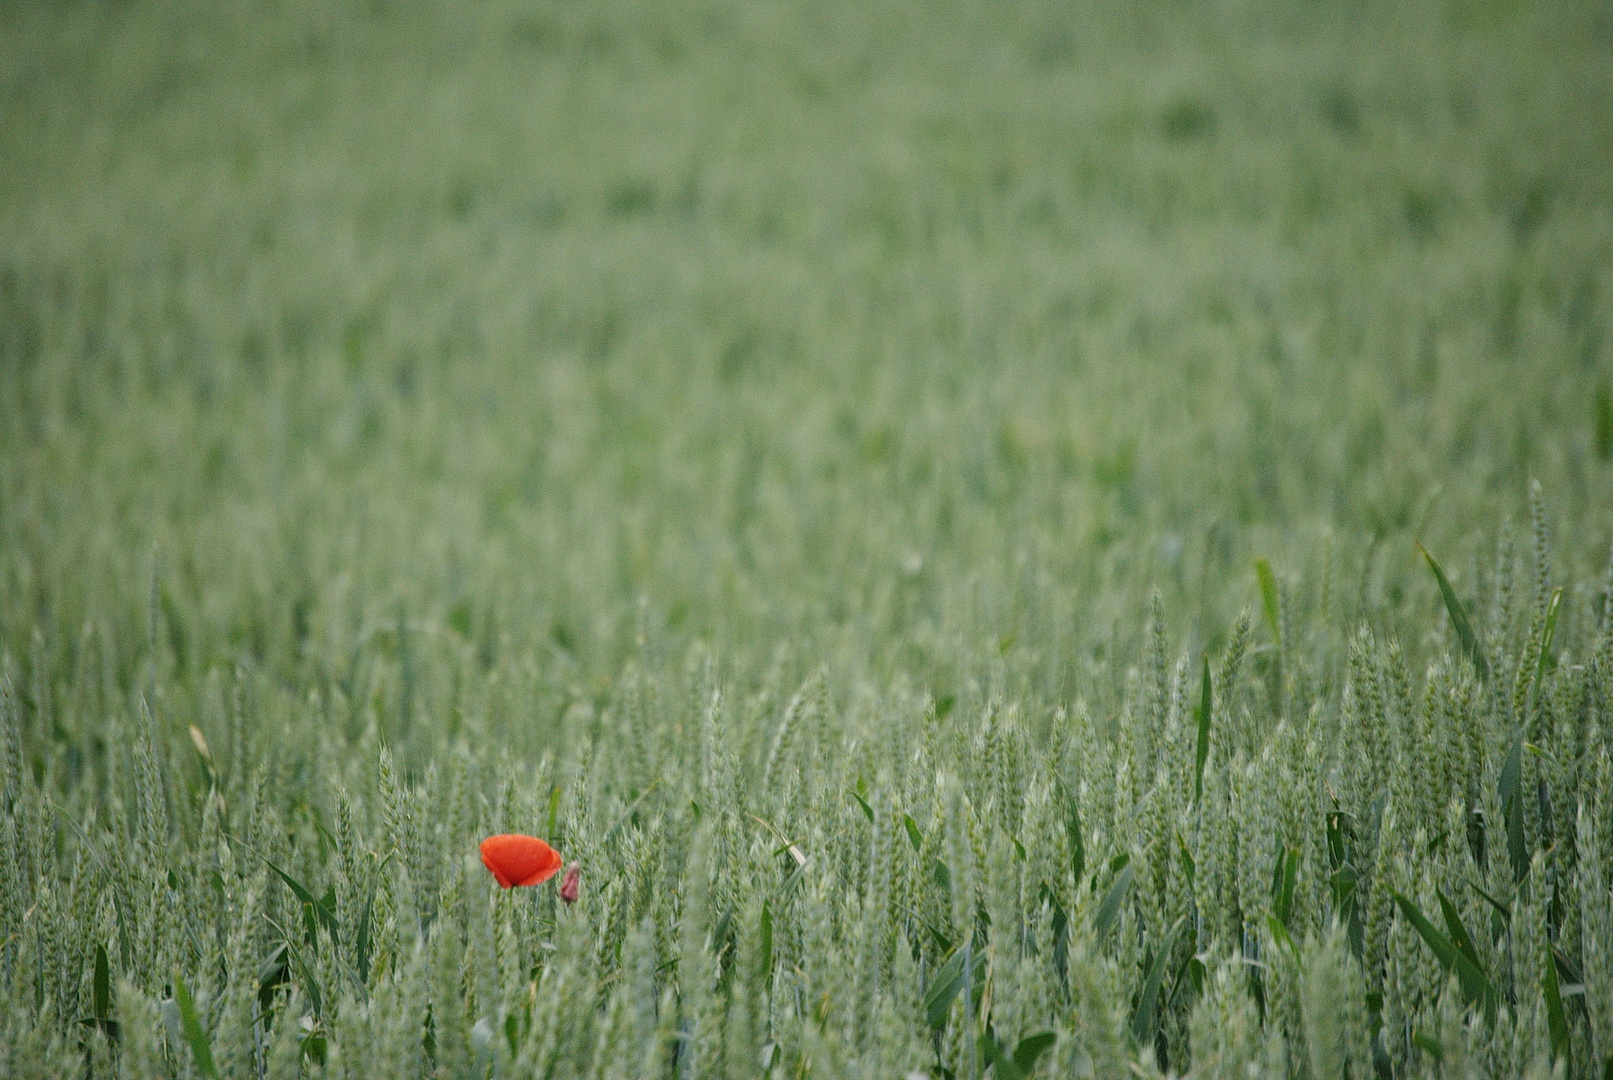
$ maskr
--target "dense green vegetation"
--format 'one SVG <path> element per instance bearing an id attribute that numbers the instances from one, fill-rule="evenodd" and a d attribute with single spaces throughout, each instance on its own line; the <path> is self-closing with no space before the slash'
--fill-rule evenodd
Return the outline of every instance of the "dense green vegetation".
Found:
<path id="1" fill-rule="evenodd" d="M 1597 1077 L 1613 1068 L 1613 21 L 1606 3 L 993 2 L 297 2 L 0 3 L 0 1067 L 3 1077 L 984 1077 Z M 584 870 L 574 906 L 549 886 L 502 892 L 477 861 L 477 841 L 496 830 L 541 834 Z"/>

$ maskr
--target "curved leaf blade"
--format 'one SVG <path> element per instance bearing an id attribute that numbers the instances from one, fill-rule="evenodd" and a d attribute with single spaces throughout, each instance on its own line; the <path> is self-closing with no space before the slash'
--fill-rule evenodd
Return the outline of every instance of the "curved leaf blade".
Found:
<path id="1" fill-rule="evenodd" d="M 1135 868 L 1128 860 L 1116 877 L 1105 896 L 1093 921 L 1094 932 L 1101 936 L 1107 933 L 1117 920 L 1122 906 L 1135 876 Z"/>
<path id="2" fill-rule="evenodd" d="M 1464 652 L 1469 658 L 1481 680 L 1488 682 L 1490 675 L 1490 669 L 1477 635 L 1466 611 L 1457 596 L 1441 566 L 1430 552 L 1418 541 L 1415 545 L 1427 562 L 1435 578 L 1454 628 Z"/>

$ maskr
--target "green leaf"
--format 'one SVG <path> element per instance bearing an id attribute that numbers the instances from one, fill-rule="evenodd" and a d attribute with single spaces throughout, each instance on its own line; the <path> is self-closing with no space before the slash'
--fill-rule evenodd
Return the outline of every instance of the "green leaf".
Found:
<path id="1" fill-rule="evenodd" d="M 1207 972 L 1206 965 L 1198 956 L 1194 956 L 1189 959 L 1187 970 L 1189 977 L 1189 982 L 1195 994 L 1203 995 Z"/>
<path id="2" fill-rule="evenodd" d="M 289 952 L 286 944 L 282 942 L 273 949 L 260 966 L 258 974 L 258 997 L 261 1011 L 266 1013 L 272 1008 L 275 990 L 289 979 Z"/>
<path id="3" fill-rule="evenodd" d="M 1510 925 L 1511 911 L 1509 906 L 1489 893 L 1475 882 L 1469 880 L 1468 883 L 1478 895 L 1490 905 L 1493 911 L 1492 918 L 1498 919 L 1503 927 Z"/>
<path id="4" fill-rule="evenodd" d="M 1052 955 L 1053 967 L 1061 986 L 1067 986 L 1069 927 L 1068 915 L 1055 892 L 1043 881 L 1040 891 L 1040 898 L 1051 907 Z"/>
<path id="5" fill-rule="evenodd" d="M 1435 890 L 1451 941 L 1456 948 L 1471 961 L 1474 966 L 1482 970 L 1482 964 L 1473 941 L 1455 907 L 1442 891 Z"/>
<path id="6" fill-rule="evenodd" d="M 1266 921 L 1275 944 L 1283 948 L 1298 962 L 1300 957 L 1298 946 L 1293 940 L 1289 930 L 1273 915 L 1268 915 Z"/>
<path id="7" fill-rule="evenodd" d="M 1571 1071 L 1569 1030 L 1566 1014 L 1564 1010 L 1558 977 L 1556 960 L 1548 944 L 1543 983 L 1543 990 L 1547 1011 L 1548 1025 L 1553 1061 L 1565 1063 L 1565 1074 Z"/>
<path id="8" fill-rule="evenodd" d="M 110 1019 L 111 1003 L 110 973 L 108 957 L 103 945 L 97 941 L 95 948 L 92 987 L 92 1013 L 94 1020 L 103 1025 Z"/>
<path id="9" fill-rule="evenodd" d="M 801 880 L 808 865 L 804 860 L 796 865 L 781 887 L 779 895 L 782 899 L 790 896 Z"/>
<path id="10" fill-rule="evenodd" d="M 183 1035 L 191 1050 L 198 1071 L 201 1075 L 217 1080 L 219 1075 L 211 1053 L 210 1044 L 199 1018 L 190 993 L 182 977 L 176 972 L 173 977 L 174 999 L 178 1009 Z"/>
<path id="11" fill-rule="evenodd" d="M 79 1018 L 78 1023 L 85 1026 L 92 1026 L 101 1031 L 111 1043 L 116 1044 L 119 1038 L 119 1024 L 110 1018 L 111 1004 L 110 971 L 105 946 L 98 942 L 95 947 L 93 963 L 91 1006 L 93 1015 Z"/>
<path id="12" fill-rule="evenodd" d="M 977 1038 L 977 1047 L 981 1056 L 986 1060 L 987 1067 L 993 1069 L 997 1080 L 1025 1080 L 1025 1076 L 1011 1057 L 989 1032 L 981 1032 Z"/>
<path id="13" fill-rule="evenodd" d="M 850 792 L 852 797 L 858 804 L 869 823 L 874 823 L 874 814 L 869 804 L 863 796 L 858 792 L 854 790 Z"/>
<path id="14" fill-rule="evenodd" d="M 1203 776 L 1208 756 L 1212 717 L 1212 687 L 1210 669 L 1207 654 L 1201 657 L 1202 665 L 1200 704 L 1197 710 L 1197 738 L 1195 760 L 1194 802 L 1198 804 L 1202 800 Z"/>
<path id="15" fill-rule="evenodd" d="M 1161 983 L 1178 935 L 1187 920 L 1184 916 L 1179 918 L 1162 940 L 1150 960 L 1138 1000 L 1136 1011 L 1133 1018 L 1132 1031 L 1139 1047 L 1152 1046 L 1158 1033 L 1158 1002 Z"/>
<path id="16" fill-rule="evenodd" d="M 1445 1051 L 1443 1043 L 1433 1036 L 1423 1031 L 1419 1030 L 1414 1032 L 1412 1039 L 1413 1044 L 1434 1058 L 1437 1063 L 1443 1063 Z"/>
<path id="17" fill-rule="evenodd" d="M 1339 809 L 1328 812 L 1326 819 L 1326 839 L 1331 869 L 1336 871 L 1345 867 L 1351 860 L 1350 843 L 1351 839 L 1350 816 Z"/>
<path id="18" fill-rule="evenodd" d="M 354 946 L 355 963 L 360 983 L 368 985 L 371 945 L 370 936 L 374 898 L 377 885 L 372 877 L 356 930 Z"/>
<path id="19" fill-rule="evenodd" d="M 1506 830 L 1507 848 L 1513 871 L 1515 882 L 1521 882 L 1528 872 L 1529 860 L 1524 829 L 1524 815 L 1522 785 L 1522 763 L 1523 745 L 1521 732 L 1516 736 L 1500 771 L 1498 786 Z"/>
<path id="20" fill-rule="evenodd" d="M 299 882 L 267 858 L 260 855 L 263 860 L 288 886 L 302 903 L 311 909 L 313 918 L 327 929 L 333 942 L 339 941 L 338 926 L 334 906 L 334 890 L 328 890 L 326 898 L 315 898 L 312 893 Z"/>
<path id="21" fill-rule="evenodd" d="M 1106 934 L 1117 920 L 1121 909 L 1134 878 L 1135 868 L 1131 864 L 1128 856 L 1127 860 L 1107 892 L 1093 920 L 1094 933 L 1100 936 Z"/>
<path id="22" fill-rule="evenodd" d="M 1013 1062 L 1020 1072 L 1027 1077 L 1032 1074 L 1041 1055 L 1055 1044 L 1057 1037 L 1054 1032 L 1045 1031 L 1022 1038 L 1016 1046 L 1012 1056 Z"/>
<path id="23" fill-rule="evenodd" d="M 1279 847 L 1277 866 L 1274 873 L 1273 912 L 1279 921 L 1287 928 L 1291 928 L 1294 898 L 1301 852 L 1299 848 L 1289 848 L 1285 851 Z"/>
<path id="24" fill-rule="evenodd" d="M 1498 994 L 1493 984 L 1480 968 L 1476 965 L 1425 917 L 1413 902 L 1400 893 L 1396 892 L 1392 895 L 1402 911 L 1446 969 L 1456 975 L 1465 1000 L 1471 1006 L 1482 1006 L 1488 1020 L 1493 1021 L 1498 1002 Z"/>
<path id="25" fill-rule="evenodd" d="M 769 901 L 764 899 L 760 914 L 759 936 L 760 940 L 759 974 L 764 986 L 770 985 L 773 966 L 773 926 Z"/>
<path id="26" fill-rule="evenodd" d="M 913 850 L 918 853 L 922 848 L 923 844 L 922 834 L 911 815 L 903 814 L 903 824 Z"/>
<path id="27" fill-rule="evenodd" d="M 1421 543 L 1417 541 L 1416 546 L 1423 555 L 1433 573 L 1462 648 L 1469 658 L 1481 680 L 1488 681 L 1490 673 L 1488 664 L 1477 635 L 1465 609 L 1457 597 L 1447 577 L 1439 563 Z"/>
<path id="28" fill-rule="evenodd" d="M 1560 586 L 1555 588 L 1549 600 L 1542 633 L 1541 644 L 1535 675 L 1535 684 L 1538 689 L 1544 678 L 1556 664 L 1550 652 L 1553 643 L 1559 616 L 1563 590 Z"/>
<path id="29" fill-rule="evenodd" d="M 1254 564 L 1262 598 L 1265 616 L 1273 645 L 1277 651 L 1280 663 L 1282 649 L 1279 595 L 1274 575 L 1268 560 L 1262 557 L 1255 560 Z"/>
<path id="30" fill-rule="evenodd" d="M 285 928 L 273 919 L 269 919 L 270 924 L 280 931 L 288 958 L 287 971 L 294 967 L 298 978 L 309 1001 L 316 1020 L 322 1016 L 322 989 L 318 980 L 295 943 L 294 937 L 286 932 Z"/>
<path id="31" fill-rule="evenodd" d="M 122 901 L 118 895 L 114 894 L 113 899 L 113 904 L 118 930 L 118 939 L 121 965 L 123 970 L 128 971 L 132 966 L 133 948 Z"/>
<path id="32" fill-rule="evenodd" d="M 551 790 L 549 801 L 546 831 L 545 835 L 552 841 L 555 837 L 561 794 L 560 785 L 554 785 Z M 699 817 L 699 812 L 697 807 L 695 816 Z"/>
<path id="33" fill-rule="evenodd" d="M 1190 891 L 1196 880 L 1196 859 L 1179 831 L 1176 834 L 1179 863 L 1181 867 Z"/>
<path id="34" fill-rule="evenodd" d="M 1063 779 L 1059 778 L 1056 783 L 1063 797 L 1065 813 L 1064 820 L 1067 849 L 1073 876 L 1078 886 L 1085 872 L 1086 858 L 1083 827 L 1080 815 L 1078 800 Z"/>
<path id="35" fill-rule="evenodd" d="M 957 948 L 937 972 L 925 994 L 923 1004 L 926 1019 L 932 1030 L 939 1031 L 945 1027 L 949 1010 L 953 1000 L 963 988 L 965 973 L 965 965 L 968 948 L 964 947 Z"/>

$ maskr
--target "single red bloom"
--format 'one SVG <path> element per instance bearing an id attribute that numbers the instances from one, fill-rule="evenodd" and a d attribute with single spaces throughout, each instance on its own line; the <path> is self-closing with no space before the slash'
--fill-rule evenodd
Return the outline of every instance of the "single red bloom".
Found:
<path id="1" fill-rule="evenodd" d="M 580 863 L 574 861 L 568 867 L 559 890 L 560 899 L 568 905 L 574 903 L 578 898 L 580 890 Z"/>
<path id="2" fill-rule="evenodd" d="M 554 875 L 563 866 L 561 856 L 543 840 L 522 834 L 502 834 L 488 837 L 480 845 L 482 861 L 503 888 L 540 884 Z"/>

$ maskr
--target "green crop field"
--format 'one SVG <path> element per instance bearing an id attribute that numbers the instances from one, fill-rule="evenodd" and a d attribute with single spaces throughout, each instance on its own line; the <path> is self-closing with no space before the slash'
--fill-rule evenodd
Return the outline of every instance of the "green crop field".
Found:
<path id="1" fill-rule="evenodd" d="M 1148 0 L 487 0 L 0 0 L 0 1077 L 222 1080 L 1296 1078 L 1613 1077 L 1613 9 L 1603 0 Z M 581 872 L 574 904 L 556 886 L 499 889 L 477 845 L 503 831 L 542 836 Z"/>

